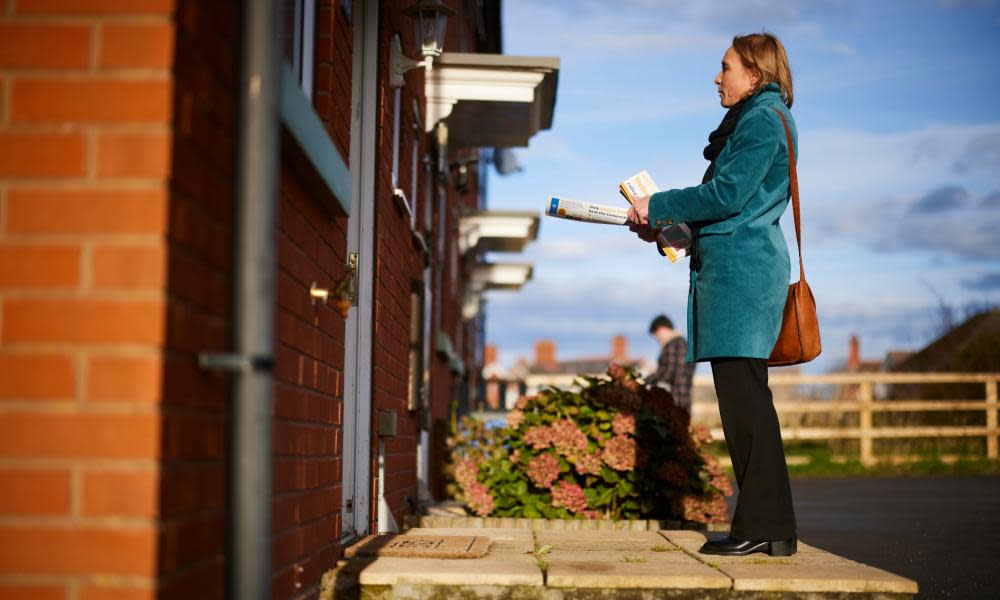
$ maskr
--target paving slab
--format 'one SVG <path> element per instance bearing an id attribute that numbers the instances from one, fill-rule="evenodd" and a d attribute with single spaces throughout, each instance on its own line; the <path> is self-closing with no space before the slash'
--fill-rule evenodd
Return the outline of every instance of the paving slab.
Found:
<path id="1" fill-rule="evenodd" d="M 494 530 L 483 528 L 433 529 L 435 535 L 476 536 L 489 537 L 493 543 L 484 557 L 476 559 L 439 559 L 380 557 L 359 568 L 358 579 L 361 586 L 395 586 L 401 584 L 414 584 L 434 586 L 542 586 L 544 582 L 543 575 L 531 553 L 534 547 L 531 531 L 503 530 Z M 406 535 L 427 535 L 429 530 L 411 529 Z"/>
<path id="2" fill-rule="evenodd" d="M 487 536 L 459 536 L 435 535 L 418 536 L 413 535 L 385 534 L 383 535 L 370 535 L 345 550 L 345 557 L 364 556 L 392 556 L 404 558 L 478 559 L 484 556 L 492 543 Z"/>
<path id="3" fill-rule="evenodd" d="M 526 552 L 532 551 L 534 547 L 533 531 L 529 530 L 494 528 L 415 528 L 405 531 L 403 535 L 422 536 L 434 535 L 449 536 L 466 536 L 473 535 L 479 537 L 488 537 L 492 542 L 490 550 L 506 550 Z"/>
<path id="4" fill-rule="evenodd" d="M 705 564 L 716 568 L 734 581 L 732 587 L 736 591 L 819 593 L 827 592 L 854 593 L 916 594 L 918 588 L 916 582 L 885 571 L 832 554 L 799 541 L 797 554 L 787 557 L 771 557 L 765 554 L 757 553 L 743 557 L 730 557 L 698 554 L 698 549 L 707 539 L 704 533 L 693 531 L 660 531 L 662 536 Z"/>
<path id="5" fill-rule="evenodd" d="M 547 584 L 550 588 L 598 589 L 603 590 L 670 589 L 701 589 L 728 590 L 731 586 L 731 578 L 679 551 L 652 552 L 648 551 L 635 552 L 568 550 L 554 550 L 544 558 L 548 561 Z"/>
<path id="6" fill-rule="evenodd" d="M 554 588 L 584 588 L 609 590 L 622 589 L 690 589 L 694 588 L 727 589 L 731 584 L 730 578 L 689 556 L 678 547 L 653 531 L 620 531 L 610 532 L 588 531 L 572 532 L 536 531 L 538 545 L 551 545 L 551 551 L 543 557 L 547 563 L 547 586 Z"/>
<path id="7" fill-rule="evenodd" d="M 469 535 L 490 537 L 494 541 L 508 540 L 513 541 L 525 541 L 530 545 L 533 539 L 533 530 L 525 529 L 491 528 L 450 528 L 428 527 L 426 528 L 412 528 L 402 533 L 405 535 L 424 536 L 428 535 L 461 536 Z"/>
<path id="8" fill-rule="evenodd" d="M 665 544 L 663 538 L 654 531 L 622 531 L 610 532 L 588 531 L 565 531 L 539 530 L 535 532 L 538 546 L 550 545 L 560 551 L 578 551 L 635 552 L 650 551 L 654 547 L 676 551 L 678 548 L 672 544 Z"/>

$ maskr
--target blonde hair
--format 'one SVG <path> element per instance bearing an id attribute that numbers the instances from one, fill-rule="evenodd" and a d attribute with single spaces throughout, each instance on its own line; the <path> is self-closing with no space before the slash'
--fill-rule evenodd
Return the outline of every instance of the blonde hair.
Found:
<path id="1" fill-rule="evenodd" d="M 751 93 L 756 93 L 769 83 L 773 82 L 779 85 L 784 103 L 791 109 L 793 101 L 793 92 L 792 77 L 785 48 L 777 37 L 769 32 L 735 36 L 732 41 L 732 47 L 739 56 L 744 67 L 759 75 L 759 80 Z"/>

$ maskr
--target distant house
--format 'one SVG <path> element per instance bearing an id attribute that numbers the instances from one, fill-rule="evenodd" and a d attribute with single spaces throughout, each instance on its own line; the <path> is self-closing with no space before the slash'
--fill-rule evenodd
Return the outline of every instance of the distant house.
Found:
<path id="1" fill-rule="evenodd" d="M 629 357 L 627 339 L 623 334 L 611 338 L 610 353 L 606 355 L 573 358 L 562 360 L 557 359 L 557 343 L 552 340 L 537 340 L 534 345 L 534 355 L 532 359 L 521 358 L 507 371 L 503 370 L 498 360 L 499 352 L 495 346 L 487 345 L 484 353 L 483 382 L 484 390 L 480 397 L 484 398 L 484 410 L 501 411 L 512 408 L 520 396 L 535 394 L 544 386 L 571 387 L 580 375 L 598 376 L 606 373 L 611 363 L 638 368 L 643 373 L 651 373 L 655 365 L 647 358 Z"/>
<path id="2" fill-rule="evenodd" d="M 922 349 L 915 351 L 890 350 L 883 358 L 875 360 L 861 359 L 858 336 L 851 337 L 847 361 L 840 371 L 850 373 L 948 372 L 955 373 L 1000 372 L 1000 308 L 979 312 L 945 333 Z M 876 399 L 949 399 L 982 398 L 983 392 L 980 384 L 875 384 L 874 395 Z M 841 387 L 837 399 L 848 400 L 857 398 L 858 386 L 845 385 Z"/>
<path id="3" fill-rule="evenodd" d="M 862 359 L 860 352 L 860 341 L 858 335 L 854 334 L 850 339 L 847 359 L 843 366 L 834 370 L 835 372 L 854 373 L 869 373 L 890 372 L 903 360 L 912 353 L 907 351 L 891 350 L 882 359 Z M 860 385 L 842 385 L 837 390 L 833 399 L 847 401 L 859 399 Z M 888 397 L 891 392 L 891 386 L 884 384 L 876 384 L 874 391 L 875 399 L 883 399 Z"/>
<path id="4" fill-rule="evenodd" d="M 935 372 L 976 373 L 1000 371 L 1000 309 L 991 309 L 976 314 L 951 329 L 922 349 L 905 358 L 892 370 L 898 372 Z M 950 399 L 983 398 L 982 384 L 930 384 L 918 386 L 898 386 L 892 397 L 901 398 Z"/>

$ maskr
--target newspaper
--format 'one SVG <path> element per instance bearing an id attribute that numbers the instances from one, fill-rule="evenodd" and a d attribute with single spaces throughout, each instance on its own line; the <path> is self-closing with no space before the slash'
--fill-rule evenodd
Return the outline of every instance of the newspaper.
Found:
<path id="1" fill-rule="evenodd" d="M 627 217 L 628 209 L 614 206 L 599 205 L 593 203 L 573 200 L 551 196 L 546 214 L 550 216 L 586 222 L 620 225 L 629 224 Z"/>
<path id="2" fill-rule="evenodd" d="M 549 216 L 585 222 L 619 225 L 630 225 L 628 218 L 628 208 L 604 205 L 551 196 L 545 214 Z M 664 255 L 673 263 L 689 255 L 692 239 L 691 229 L 684 223 L 661 228 L 657 234 L 657 243 Z M 632 204 L 640 198 L 651 195 L 660 190 L 645 169 L 620 183 L 619 192 Z"/>
<path id="3" fill-rule="evenodd" d="M 682 223 L 661 228 L 657 236 L 657 243 L 663 253 L 672 262 L 689 255 L 692 239 L 691 229 L 686 225 Z M 643 170 L 622 182 L 619 186 L 619 191 L 631 205 L 640 198 L 652 195 L 660 190 L 647 171 Z"/>

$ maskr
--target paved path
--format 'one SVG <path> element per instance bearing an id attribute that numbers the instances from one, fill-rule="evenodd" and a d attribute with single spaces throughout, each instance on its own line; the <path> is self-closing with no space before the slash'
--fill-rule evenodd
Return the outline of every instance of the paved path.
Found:
<path id="1" fill-rule="evenodd" d="M 792 482 L 800 537 L 809 543 L 844 557 L 878 567 L 917 581 L 920 587 L 918 598 L 997 599 L 1000 593 L 1000 477 L 963 477 L 936 476 L 907 478 L 799 479 Z"/>
<path id="2" fill-rule="evenodd" d="M 697 550 L 705 541 L 704 533 L 693 531 L 596 530 L 488 528 L 414 528 L 400 535 L 370 536 L 351 549 L 350 556 L 323 577 L 323 600 L 425 600 L 444 598 L 516 598 L 524 600 L 636 599 L 697 598 L 701 600 L 756 597 L 783 598 L 844 598 L 846 593 L 856 600 L 883 598 L 909 598 L 917 590 L 914 581 L 837 556 L 801 542 L 797 553 L 790 557 L 725 557 L 700 555 Z M 482 546 L 483 537 L 491 543 L 486 554 L 471 551 Z M 471 554 L 469 559 L 455 559 L 456 552 Z"/>

